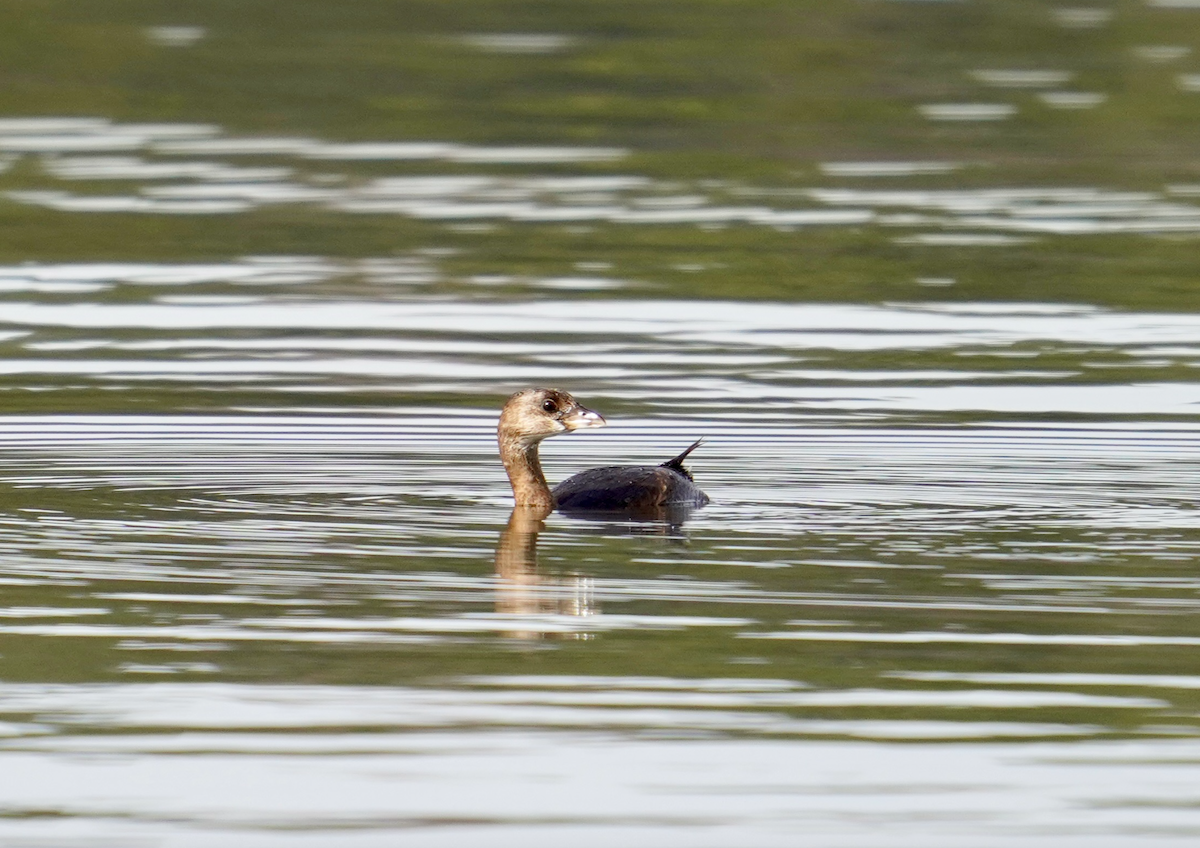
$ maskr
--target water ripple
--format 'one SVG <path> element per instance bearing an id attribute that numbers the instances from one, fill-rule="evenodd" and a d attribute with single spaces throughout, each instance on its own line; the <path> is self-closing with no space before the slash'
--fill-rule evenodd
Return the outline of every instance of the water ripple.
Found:
<path id="1" fill-rule="evenodd" d="M 1112 233 L 1183 233 L 1200 231 L 1200 207 L 1168 198 L 1169 192 L 1120 192 L 1091 187 L 889 191 L 817 186 L 799 193 L 810 202 L 804 207 L 730 205 L 728 197 L 779 194 L 773 189 L 734 184 L 675 185 L 628 173 L 556 175 L 473 174 L 395 175 L 352 180 L 350 173 L 308 175 L 308 163 L 442 163 L 449 167 L 473 166 L 534 167 L 573 165 L 600 168 L 625 161 L 630 151 L 617 148 L 521 145 L 489 147 L 442 141 L 329 142 L 310 138 L 235 137 L 211 125 L 119 124 L 98 118 L 4 119 L 0 124 L 0 153 L 41 157 L 46 185 L 6 192 L 12 201 L 67 212 L 95 214 L 235 215 L 276 204 L 299 204 L 334 213 L 391 214 L 444 223 L 496 220 L 529 223 L 706 226 L 761 226 L 784 230 L 810 226 L 855 227 L 869 226 L 981 231 L 976 237 L 1014 232 L 1077 235 Z M 919 112 L 935 122 L 995 122 L 1015 116 L 1019 108 L 1011 103 L 966 103 L 924 104 Z M 822 170 L 833 179 L 943 173 L 953 165 L 921 163 L 828 163 Z M 1069 80 L 1066 72 L 1019 70 L 975 70 L 976 77 L 989 86 L 1039 88 Z M 1055 109 L 1089 109 L 1104 102 L 1104 92 L 1040 91 L 1044 104 Z M 62 182 L 116 180 L 142 185 L 130 194 L 77 193 L 61 187 Z M 271 157 L 289 164 L 250 168 L 221 158 Z M 1193 87 L 1187 74 L 1179 78 L 1182 89 Z M 177 161 L 181 155 L 208 158 Z"/>

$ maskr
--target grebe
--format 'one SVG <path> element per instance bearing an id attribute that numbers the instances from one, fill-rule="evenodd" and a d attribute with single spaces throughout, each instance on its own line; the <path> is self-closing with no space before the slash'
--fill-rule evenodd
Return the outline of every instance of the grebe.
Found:
<path id="1" fill-rule="evenodd" d="M 581 429 L 606 426 L 605 419 L 599 414 L 582 406 L 567 392 L 548 388 L 529 388 L 516 393 L 509 398 L 502 410 L 497 431 L 500 454 L 511 484 L 517 505 L 566 511 L 623 512 L 646 512 L 674 505 L 696 507 L 709 503 L 709 497 L 695 485 L 691 475 L 682 462 L 702 441 L 697 441 L 676 457 L 660 465 L 599 467 L 572 476 L 551 490 L 541 469 L 538 452 L 542 439 Z"/>

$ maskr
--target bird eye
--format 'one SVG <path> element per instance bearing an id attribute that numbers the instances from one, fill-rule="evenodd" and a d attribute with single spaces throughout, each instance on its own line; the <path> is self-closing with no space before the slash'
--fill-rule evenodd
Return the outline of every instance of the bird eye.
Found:
<path id="1" fill-rule="evenodd" d="M 550 413 L 554 413 L 558 411 L 558 405 L 552 400 L 548 399 L 543 402 L 542 407 L 546 412 Z"/>

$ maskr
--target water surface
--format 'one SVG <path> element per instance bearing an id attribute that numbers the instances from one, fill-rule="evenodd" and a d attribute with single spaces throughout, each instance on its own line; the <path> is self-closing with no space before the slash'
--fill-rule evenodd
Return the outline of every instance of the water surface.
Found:
<path id="1" fill-rule="evenodd" d="M 1056 9 L 1015 2 L 811 4 L 573 3 L 570 10 L 508 2 L 172 4 L 93 1 L 0 9 L 0 221 L 0 771 L 0 831 L 6 844 L 315 845 L 611 844 L 836 846 L 1193 845 L 1200 833 L 1196 788 L 1200 703 L 1197 472 L 1200 468 L 1200 301 L 1196 296 L 1200 179 L 1194 164 L 1196 11 L 1187 2 Z M 534 384 L 566 387 L 609 419 L 610 428 L 547 442 L 542 457 L 552 482 L 595 464 L 662 461 L 704 436 L 689 464 L 714 503 L 668 521 L 545 519 L 515 511 L 494 447 L 495 415 L 509 392 Z"/>
<path id="2" fill-rule="evenodd" d="M 818 306 L 686 301 L 461 298 L 433 279 L 418 294 L 366 304 L 320 292 L 333 279 L 371 287 L 370 274 L 326 259 L 221 265 L 23 266 L 9 278 L 90 286 L 84 293 L 13 287 L 2 360 L 7 389 L 60 403 L 137 391 L 160 408 L 115 414 L 11 413 L 0 422 L 0 475 L 5 485 L 2 758 L 27 778 L 8 802 L 14 836 L 82 840 L 86 833 L 199 845 L 215 831 L 251 845 L 330 837 L 374 845 L 413 832 L 430 845 L 521 833 L 528 837 L 790 844 L 798 827 L 845 845 L 887 828 L 890 844 L 951 844 L 984 828 L 992 844 L 1067 831 L 1083 845 L 1129 833 L 1145 844 L 1195 839 L 1188 774 L 1197 754 L 1197 529 L 1193 483 L 1200 453 L 1190 369 L 1200 331 L 1193 317 L 1047 305 Z M 494 418 L 505 391 L 530 381 L 567 385 L 610 418 L 610 429 L 546 443 L 543 453 L 552 480 L 594 463 L 661 460 L 700 434 L 708 439 L 691 464 L 715 503 L 681 524 L 569 519 L 517 525 L 494 445 Z M 240 790 L 252 772 L 254 784 L 292 787 L 267 798 Z"/>

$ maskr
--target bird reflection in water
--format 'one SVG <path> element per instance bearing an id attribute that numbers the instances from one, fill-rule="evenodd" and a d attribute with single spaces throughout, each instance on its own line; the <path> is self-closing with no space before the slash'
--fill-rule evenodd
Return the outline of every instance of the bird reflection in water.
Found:
<path id="1" fill-rule="evenodd" d="M 594 577 L 576 574 L 541 574 L 538 565 L 538 538 L 552 509 L 545 506 L 518 506 L 514 507 L 505 528 L 501 533 L 495 554 L 496 590 L 495 610 L 498 615 L 512 618 L 514 627 L 505 634 L 516 638 L 535 639 L 554 633 L 570 638 L 585 639 L 592 636 L 585 627 L 537 626 L 548 618 L 566 616 L 582 618 L 599 615 L 600 611 L 594 596 Z M 559 511 L 571 518 L 584 518 L 595 523 L 591 526 L 605 535 L 617 528 L 623 534 L 658 535 L 682 540 L 681 526 L 693 510 L 689 505 L 672 505 L 634 511 L 574 514 L 569 511 Z"/>
<path id="2" fill-rule="evenodd" d="M 599 612 L 594 603 L 592 578 L 575 575 L 544 576 L 539 573 L 537 558 L 538 537 L 551 510 L 548 506 L 518 506 L 513 509 L 506 527 L 501 533 L 495 556 L 497 614 L 514 619 L 514 627 L 505 634 L 518 638 L 535 639 L 544 636 L 550 628 L 538 628 L 538 620 L 550 616 L 585 617 Z M 570 628 L 563 633 L 573 638 L 589 638 L 587 631 Z"/>

